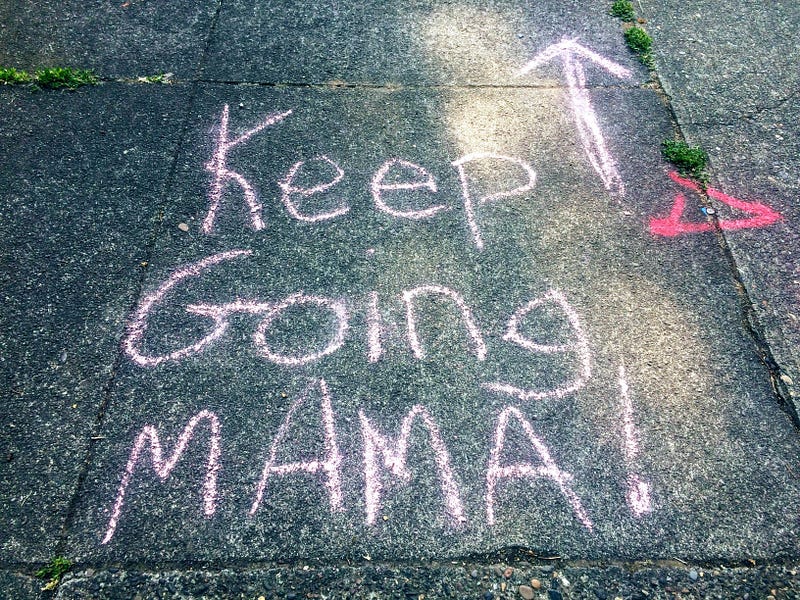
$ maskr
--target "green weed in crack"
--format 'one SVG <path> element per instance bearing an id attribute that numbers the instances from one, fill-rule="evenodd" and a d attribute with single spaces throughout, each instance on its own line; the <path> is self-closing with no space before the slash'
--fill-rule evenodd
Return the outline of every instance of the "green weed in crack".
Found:
<path id="1" fill-rule="evenodd" d="M 611 15 L 627 22 L 631 22 L 635 20 L 635 12 L 632 3 L 628 0 L 615 0 L 610 10 Z"/>
<path id="2" fill-rule="evenodd" d="M 33 78 L 30 74 L 22 70 L 18 70 L 14 68 L 0 67 L 0 83 L 7 85 L 17 85 L 31 83 Z"/>
<path id="3" fill-rule="evenodd" d="M 40 87 L 54 89 L 66 88 L 73 90 L 85 85 L 93 85 L 98 82 L 97 78 L 91 71 L 66 67 L 51 67 L 38 70 L 35 73 L 34 82 Z"/>
<path id="4" fill-rule="evenodd" d="M 708 159 L 707 153 L 700 146 L 691 146 L 684 141 L 666 140 L 662 144 L 662 152 L 663 156 L 677 167 L 681 174 L 690 176 L 702 182 L 707 183 L 708 177 L 706 170 Z"/>
<path id="5" fill-rule="evenodd" d="M 42 588 L 42 591 L 49 591 L 55 589 L 60 582 L 63 575 L 69 571 L 74 564 L 68 559 L 61 556 L 56 556 L 46 565 L 36 572 L 36 577 L 49 580 Z"/>
<path id="6" fill-rule="evenodd" d="M 625 31 L 624 36 L 627 44 L 630 49 L 635 52 L 641 61 L 652 70 L 653 66 L 653 61 L 651 51 L 653 41 L 649 34 L 641 27 L 637 26 L 632 26 Z"/>

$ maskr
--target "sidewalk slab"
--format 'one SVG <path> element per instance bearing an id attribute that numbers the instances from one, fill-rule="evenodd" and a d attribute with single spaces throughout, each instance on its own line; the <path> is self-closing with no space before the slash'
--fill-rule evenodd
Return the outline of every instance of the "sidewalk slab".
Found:
<path id="1" fill-rule="evenodd" d="M 597 90 L 592 95 L 628 190 L 623 198 L 610 196 L 584 153 L 562 90 L 365 90 L 202 86 L 194 107 L 174 188 L 137 312 L 128 317 L 126 353 L 76 515 L 69 543 L 80 562 L 226 564 L 232 562 L 454 559 L 511 547 L 584 560 L 682 558 L 701 561 L 794 558 L 799 481 L 793 470 L 800 448 L 791 420 L 780 409 L 739 315 L 739 301 L 724 257 L 713 235 L 666 239 L 651 234 L 646 224 L 676 192 L 658 146 L 672 125 L 657 95 L 649 90 Z M 485 243 L 479 250 L 454 161 L 480 151 L 502 154 L 488 163 L 472 158 L 464 179 L 476 198 L 507 192 L 475 207 L 475 222 Z M 389 207 L 408 212 L 444 205 L 437 214 L 415 220 L 390 215 L 375 202 L 375 181 L 420 186 L 382 190 Z M 202 232 L 213 193 L 214 172 L 230 179 L 207 233 Z M 293 111 L 219 156 L 219 141 L 237 139 L 266 117 Z M 375 180 L 382 165 L 399 157 L 419 167 L 397 167 Z M 527 172 L 511 156 L 536 170 L 536 184 L 523 193 Z M 291 216 L 290 206 L 302 216 L 331 216 L 311 223 Z M 244 189 L 256 196 L 248 209 Z M 405 419 L 406 442 L 397 441 Z M 219 336 L 199 342 L 215 328 Z M 228 136 L 220 134 L 227 113 Z"/>
<path id="2" fill-rule="evenodd" d="M 800 75 L 791 54 L 786 52 L 783 44 L 794 35 L 800 14 L 797 4 L 782 2 L 759 5 L 757 9 L 737 2 L 696 3 L 687 15 L 679 2 L 644 2 L 645 12 L 655 42 L 654 49 L 660 79 L 669 95 L 681 126 L 690 142 L 704 146 L 710 157 L 713 186 L 745 201 L 762 203 L 783 215 L 780 221 L 764 228 L 723 232 L 768 344 L 781 370 L 781 383 L 798 409 L 800 374 L 800 281 L 798 245 L 800 234 L 798 230 L 800 183 L 797 176 L 800 165 L 796 128 L 800 112 L 800 101 L 797 92 Z M 727 208 L 715 203 L 719 211 Z"/>
<path id="3" fill-rule="evenodd" d="M 31 70 L 46 67 L 70 67 L 94 70 L 99 76 L 109 78 L 132 78 L 172 73 L 181 78 L 194 77 L 204 51 L 217 3 L 210 0 L 189 3 L 173 0 L 152 3 L 138 0 L 115 0 L 111 2 L 96 0 L 71 0 L 55 3 L 34 2 L 30 0 L 12 0 L 0 6 L 0 66 Z"/>
<path id="4" fill-rule="evenodd" d="M 766 228 L 726 233 L 726 240 L 736 262 L 738 271 L 746 287 L 761 329 L 780 370 L 781 385 L 785 386 L 796 411 L 800 408 L 800 345 L 800 255 L 797 249 L 800 242 L 800 231 L 797 226 L 800 215 L 796 200 L 800 194 L 800 184 L 788 170 L 800 167 L 797 157 L 800 147 L 796 138 L 775 139 L 787 133 L 776 134 L 774 124 L 757 122 L 733 127 L 688 127 L 695 139 L 708 146 L 715 172 L 715 186 L 749 200 L 767 204 L 782 214 L 781 221 Z M 779 117 L 782 121 L 796 123 L 800 115 L 800 102 L 794 102 L 794 106 L 783 108 Z"/>
<path id="5" fill-rule="evenodd" d="M 755 6 L 733 0 L 695 2 L 689 11 L 679 0 L 658 1 L 642 0 L 641 5 L 648 30 L 654 38 L 653 50 L 657 60 L 657 71 L 668 92 L 672 92 L 675 108 L 682 121 L 687 124 L 744 123 L 773 107 L 779 107 L 786 99 L 796 95 L 800 78 L 792 52 L 786 52 L 785 42 L 795 34 L 799 8 L 795 3 L 780 1 Z"/>
<path id="6" fill-rule="evenodd" d="M 792 66 L 775 49 L 797 9 L 776 2 L 752 18 L 758 44 L 733 36 L 738 4 L 700 37 L 703 20 L 674 3 L 644 15 L 654 38 L 666 96 L 625 45 L 620 21 L 608 15 L 610 2 L 475 3 L 248 4 L 235 0 L 189 6 L 120 1 L 55 9 L 19 2 L 0 10 L 0 53 L 30 69 L 48 59 L 96 69 L 108 82 L 70 94 L 0 88 L 0 224 L 1 254 L 0 373 L 6 405 L 0 421 L 0 584 L 9 596 L 39 595 L 30 574 L 58 553 L 75 562 L 53 597 L 298 597 L 519 598 L 521 585 L 539 579 L 538 598 L 793 596 L 797 591 L 800 439 L 763 356 L 762 328 L 790 388 L 796 364 L 796 149 L 791 132 L 798 113 L 792 72 L 770 92 L 757 65 L 772 60 L 778 77 Z M 677 176 L 661 157 L 661 142 L 677 129 L 712 153 L 711 217 L 695 185 Z M 726 195 L 777 209 L 784 219 L 756 229 L 713 231 L 737 215 Z M 682 76 L 720 64 L 681 105 Z M 175 71 L 176 86 L 108 81 Z M 692 29 L 702 50 L 679 59 Z M 704 89 L 717 106 L 701 106 Z"/>
<path id="7" fill-rule="evenodd" d="M 205 77 L 218 81 L 240 81 L 280 84 L 319 84 L 331 82 L 372 85 L 475 85 L 518 84 L 513 75 L 537 53 L 565 38 L 590 43 L 605 56 L 618 61 L 630 57 L 615 21 L 602 3 L 565 2 L 527 4 L 502 0 L 487 2 L 439 3 L 423 0 L 412 2 L 331 2 L 324 5 L 306 1 L 287 3 L 251 3 L 234 0 L 223 5 L 210 47 Z M 588 73 L 590 85 L 629 85 L 592 68 Z M 558 70 L 544 70 L 544 78 L 560 78 Z M 646 80 L 646 70 L 635 66 L 636 78 Z"/>
<path id="8" fill-rule="evenodd" d="M 52 557 L 84 461 L 89 438 L 117 355 L 124 317 L 136 299 L 141 263 L 144 259 L 180 129 L 185 90 L 108 84 L 77 92 L 40 92 L 7 88 L 1 89 L 0 148 L 0 238 L 2 242 L 2 326 L 0 352 L 4 404 L 0 451 L 0 561 L 39 562 Z"/>

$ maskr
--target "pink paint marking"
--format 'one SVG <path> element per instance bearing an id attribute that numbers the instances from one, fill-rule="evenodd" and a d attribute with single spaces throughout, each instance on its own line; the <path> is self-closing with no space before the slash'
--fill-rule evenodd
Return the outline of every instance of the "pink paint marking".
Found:
<path id="1" fill-rule="evenodd" d="M 548 478 L 557 484 L 561 492 L 567 500 L 578 519 L 589 531 L 593 531 L 593 525 L 579 498 L 570 485 L 572 475 L 559 469 L 546 446 L 540 439 L 518 408 L 508 406 L 499 414 L 494 436 L 494 443 L 487 471 L 487 494 L 486 498 L 487 514 L 487 523 L 491 526 L 495 524 L 495 499 L 497 482 L 502 478 L 520 479 L 525 478 L 529 479 Z M 506 466 L 500 465 L 509 420 L 512 416 L 520 423 L 528 438 L 542 462 L 542 466 L 535 466 L 529 462 Z"/>
<path id="2" fill-rule="evenodd" d="M 309 188 L 295 187 L 293 183 L 296 175 L 307 161 L 299 161 L 292 166 L 283 180 L 277 182 L 283 191 L 282 200 L 291 216 L 305 222 L 317 222 L 332 219 L 345 214 L 351 210 L 349 206 L 343 205 L 332 211 L 319 213 L 315 215 L 303 215 L 292 200 L 292 195 L 296 194 L 304 198 L 326 191 L 340 182 L 344 176 L 344 171 L 328 157 L 323 155 L 313 159 L 328 163 L 337 173 L 331 181 Z"/>
<path id="3" fill-rule="evenodd" d="M 380 167 L 373 177 L 371 184 L 372 197 L 377 208 L 393 216 L 415 220 L 430 218 L 439 212 L 448 208 L 446 204 L 436 205 L 420 210 L 399 210 L 391 207 L 383 199 L 383 192 L 389 191 L 426 189 L 433 193 L 437 193 L 437 187 L 434 179 L 430 173 L 420 166 L 401 159 L 395 158 L 387 161 Z M 400 183 L 382 183 L 392 167 L 397 165 L 412 171 L 419 176 L 419 180 Z"/>
<path id="4" fill-rule="evenodd" d="M 566 40 L 548 47 L 532 59 L 518 72 L 517 76 L 525 75 L 552 59 L 562 58 L 564 62 L 564 71 L 567 84 L 567 90 L 579 135 L 585 152 L 593 168 L 600 177 L 608 191 L 623 196 L 625 192 L 624 185 L 615 160 L 608 149 L 586 86 L 585 72 L 581 63 L 576 61 L 575 56 L 593 62 L 620 78 L 628 78 L 632 75 L 629 70 L 584 47 L 573 40 Z"/>
<path id="5" fill-rule="evenodd" d="M 765 227 L 783 219 L 782 215 L 768 206 L 757 202 L 746 202 L 725 194 L 719 190 L 709 187 L 706 192 L 709 197 L 717 200 L 735 209 L 753 215 L 747 219 L 717 220 L 720 230 L 736 230 Z M 668 217 L 662 218 L 651 218 L 649 224 L 651 234 L 672 237 L 687 233 L 699 233 L 711 231 L 715 228 L 711 222 L 688 222 L 682 220 L 687 200 L 683 193 L 678 193 L 675 197 L 673 206 Z M 669 175 L 672 180 L 683 187 L 701 194 L 700 185 L 690 180 L 681 177 L 673 170 Z"/>
<path id="6" fill-rule="evenodd" d="M 163 481 L 169 477 L 193 436 L 196 426 L 202 421 L 208 421 L 211 431 L 208 459 L 206 469 L 206 475 L 203 487 L 203 501 L 204 513 L 208 518 L 215 513 L 217 494 L 216 482 L 219 469 L 220 445 L 220 425 L 217 415 L 204 409 L 192 418 L 181 433 L 171 457 L 166 461 L 156 428 L 151 425 L 146 425 L 137 436 L 119 486 L 106 532 L 101 544 L 107 544 L 115 533 L 124 503 L 125 495 L 142 451 L 149 442 L 149 447 L 152 466 L 157 476 Z"/>
<path id="7" fill-rule="evenodd" d="M 317 474 L 321 469 L 325 474 L 325 487 L 328 493 L 331 510 L 335 512 L 343 511 L 343 498 L 340 473 L 342 458 L 337 443 L 334 422 L 334 416 L 329 388 L 324 378 L 310 383 L 290 407 L 271 445 L 269 458 L 266 462 L 256 491 L 256 495 L 249 512 L 251 516 L 257 511 L 262 501 L 268 478 L 273 475 L 285 475 L 301 473 Z M 303 461 L 285 464 L 276 464 L 277 452 L 287 435 L 294 415 L 307 399 L 312 389 L 318 382 L 322 393 L 321 408 L 325 454 L 325 460 Z"/>
<path id="8" fill-rule="evenodd" d="M 652 505 L 650 495 L 650 485 L 642 480 L 634 470 L 635 461 L 638 454 L 638 435 L 634 423 L 633 408 L 629 393 L 624 366 L 619 367 L 619 380 L 622 409 L 622 417 L 625 461 L 628 472 L 628 488 L 626 494 L 626 501 L 632 513 L 637 517 L 641 516 L 652 511 Z"/>
<path id="9" fill-rule="evenodd" d="M 418 336 L 414 311 L 414 301 L 417 296 L 422 295 L 436 294 L 448 297 L 454 302 L 461 312 L 466 329 L 472 339 L 474 350 L 479 361 L 483 361 L 486 357 L 488 351 L 469 307 L 460 295 L 452 289 L 436 285 L 427 285 L 403 291 L 403 299 L 406 305 L 406 315 L 409 343 L 416 358 L 421 359 L 425 357 L 425 353 Z"/>
<path id="10" fill-rule="evenodd" d="M 467 222 L 472 235 L 474 244 L 479 250 L 483 250 L 484 244 L 480 229 L 478 225 L 475 210 L 475 205 L 483 205 L 489 202 L 505 198 L 517 196 L 533 189 L 536 179 L 536 173 L 530 165 L 520 159 L 489 152 L 479 152 L 466 155 L 452 163 L 458 172 L 462 190 L 462 194 Z M 528 177 L 528 183 L 511 190 L 497 192 L 480 198 L 474 202 L 470 194 L 468 178 L 463 165 L 473 161 L 487 159 L 501 160 L 511 162 L 518 165 L 524 170 Z"/>
<path id="11" fill-rule="evenodd" d="M 287 366 L 300 366 L 313 362 L 338 350 L 344 343 L 345 335 L 348 329 L 348 315 L 344 301 L 309 295 L 298 292 L 288 297 L 280 303 L 273 305 L 258 326 L 253 336 L 254 343 L 262 355 L 276 364 Z M 332 339 L 324 349 L 320 351 L 299 356 L 287 356 L 273 352 L 266 341 L 266 332 L 274 320 L 285 310 L 296 305 L 306 305 L 311 304 L 331 311 L 337 317 L 337 327 Z"/>
<path id="12" fill-rule="evenodd" d="M 547 398 L 562 398 L 583 388 L 591 377 L 591 352 L 588 338 L 583 329 L 578 314 L 570 305 L 562 293 L 551 289 L 544 296 L 530 301 L 516 311 L 509 320 L 503 339 L 514 343 L 534 353 L 552 354 L 574 352 L 578 355 L 580 365 L 578 376 L 572 382 L 554 389 L 543 391 L 538 391 L 520 388 L 503 382 L 497 382 L 482 384 L 485 389 L 512 396 L 521 401 L 537 400 Z M 531 311 L 545 304 L 553 304 L 559 307 L 565 314 L 575 339 L 574 343 L 549 345 L 540 344 L 523 336 L 519 330 L 520 323 Z"/>
<path id="13" fill-rule="evenodd" d="M 205 165 L 206 169 L 212 173 L 213 177 L 209 193 L 210 206 L 201 228 L 204 234 L 212 233 L 214 223 L 226 184 L 230 181 L 237 183 L 241 188 L 248 206 L 253 228 L 257 231 L 263 229 L 264 223 L 261 215 L 262 207 L 258 200 L 254 189 L 242 175 L 229 169 L 227 165 L 228 152 L 234 147 L 243 143 L 264 129 L 281 121 L 291 114 L 291 110 L 281 113 L 277 113 L 269 116 L 258 125 L 234 139 L 229 139 L 229 106 L 225 104 L 221 115 L 216 148 L 212 159 Z"/>
<path id="14" fill-rule="evenodd" d="M 443 441 L 438 427 L 426 408 L 415 404 L 403 420 L 399 437 L 392 442 L 380 433 L 370 422 L 361 409 L 359 414 L 364 442 L 366 521 L 367 525 L 374 525 L 381 507 L 382 485 L 380 470 L 381 457 L 385 468 L 406 484 L 411 478 L 411 474 L 407 467 L 408 441 L 415 418 L 419 417 L 428 431 L 430 442 L 438 472 L 446 510 L 451 526 L 460 527 L 466 520 L 457 485 L 450 466 L 449 454 Z"/>
<path id="15" fill-rule="evenodd" d="M 251 255 L 253 251 L 247 250 L 234 250 L 217 254 L 183 267 L 175 272 L 153 292 L 145 296 L 137 308 L 127 326 L 127 331 L 122 343 L 123 350 L 135 363 L 141 366 L 156 366 L 165 361 L 180 359 L 203 350 L 223 335 L 227 329 L 228 323 L 221 314 L 209 314 L 215 321 L 214 326 L 210 333 L 200 340 L 188 346 L 170 353 L 158 356 L 145 356 L 139 350 L 147 327 L 147 323 L 150 313 L 155 305 L 161 302 L 168 292 L 179 283 L 186 279 L 199 276 L 205 270 L 223 262 L 236 258 Z"/>
<path id="16" fill-rule="evenodd" d="M 383 350 L 381 342 L 381 318 L 378 306 L 378 296 L 377 292 L 373 291 L 369 295 L 369 304 L 367 317 L 368 333 L 368 342 L 369 346 L 368 359 L 370 363 L 374 363 L 378 361 L 383 354 Z"/>

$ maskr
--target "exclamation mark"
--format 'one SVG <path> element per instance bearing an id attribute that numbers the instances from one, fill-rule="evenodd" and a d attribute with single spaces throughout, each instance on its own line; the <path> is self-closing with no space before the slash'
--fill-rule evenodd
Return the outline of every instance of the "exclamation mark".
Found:
<path id="1" fill-rule="evenodd" d="M 639 517 L 652 511 L 652 507 L 650 495 L 650 484 L 641 480 L 639 476 L 635 471 L 635 463 L 638 452 L 638 437 L 633 418 L 633 408 L 629 393 L 624 366 L 619 366 L 619 381 L 622 406 L 622 418 L 624 441 L 624 453 L 626 468 L 628 473 L 626 497 L 626 502 L 634 516 Z"/>

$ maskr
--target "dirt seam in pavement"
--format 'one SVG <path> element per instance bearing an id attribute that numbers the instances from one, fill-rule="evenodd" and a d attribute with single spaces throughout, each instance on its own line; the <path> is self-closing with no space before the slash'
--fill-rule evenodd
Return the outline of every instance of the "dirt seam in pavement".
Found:
<path id="1" fill-rule="evenodd" d="M 752 342 L 759 359 L 766 369 L 775 398 L 780 408 L 788 415 L 796 429 L 800 430 L 800 419 L 791 396 L 786 385 L 781 378 L 782 371 L 772 352 L 756 312 L 752 299 L 739 269 L 734 255 L 729 245 L 715 213 L 709 212 L 707 216 L 712 222 L 718 245 L 730 268 L 730 275 L 735 288 L 739 305 L 741 323 Z M 651 82 L 650 88 L 654 90 L 666 108 L 675 134 L 682 141 L 686 142 L 687 138 L 673 105 L 671 96 L 665 91 L 656 68 L 651 68 L 650 72 Z M 701 204 L 708 209 L 714 208 L 706 192 L 706 185 L 700 184 Z"/>
<path id="2" fill-rule="evenodd" d="M 216 10 L 211 22 L 204 49 L 198 64 L 197 77 L 190 84 L 189 96 L 181 118 L 182 122 L 160 198 L 160 202 L 156 209 L 151 230 L 144 251 L 133 301 L 126 312 L 126 319 L 137 307 L 143 294 L 148 269 L 155 251 L 156 243 L 162 228 L 167 200 L 175 183 L 175 178 L 178 164 L 189 129 L 189 123 L 196 100 L 199 80 L 205 65 L 223 1 L 218 0 Z M 64 556 L 68 550 L 67 543 L 83 488 L 94 458 L 96 446 L 99 441 L 116 382 L 118 373 L 124 359 L 122 345 L 123 331 L 117 345 L 117 350 L 108 379 L 101 392 L 101 398 L 89 436 L 84 458 L 72 496 L 69 502 L 55 551 L 55 556 Z"/>
<path id="3" fill-rule="evenodd" d="M 669 559 L 638 559 L 634 560 L 602 559 L 549 560 L 533 557 L 510 558 L 503 556 L 488 556 L 484 559 L 473 557 L 421 560 L 327 561 L 316 560 L 256 561 L 180 561 L 121 563 L 75 563 L 69 571 L 75 573 L 91 568 L 96 573 L 122 571 L 150 574 L 181 571 L 218 573 L 224 571 L 232 571 L 238 573 L 277 570 L 283 571 L 313 569 L 357 569 L 374 568 L 400 569 L 405 568 L 435 570 L 444 568 L 487 567 L 496 565 L 511 566 L 523 566 L 533 569 L 548 567 L 556 569 L 607 569 L 616 568 L 631 572 L 647 569 L 737 569 L 759 570 L 768 567 L 800 568 L 800 561 L 796 558 L 782 558 L 767 560 L 710 560 L 692 561 L 675 558 Z M 0 571 L 30 577 L 30 565 L 0 565 Z"/>
<path id="4" fill-rule="evenodd" d="M 739 300 L 742 320 L 744 326 L 753 343 L 761 361 L 767 369 L 774 394 L 780 407 L 791 419 L 796 429 L 800 429 L 800 417 L 797 412 L 791 395 L 782 378 L 783 371 L 774 356 L 759 319 L 749 292 L 740 272 L 735 258 L 731 250 L 723 231 L 718 226 L 715 214 L 713 218 L 718 242 L 725 257 L 729 264 Z"/>
<path id="5" fill-rule="evenodd" d="M 313 82 L 247 80 L 202 78 L 187 80 L 173 78 L 161 83 L 153 83 L 127 78 L 101 78 L 97 79 L 101 83 L 111 83 L 154 86 L 161 85 L 199 84 L 227 86 L 240 86 L 274 88 L 291 88 L 315 90 L 349 89 L 383 91 L 424 90 L 538 90 L 564 91 L 566 87 L 561 84 L 539 83 L 535 82 L 515 84 L 483 83 L 394 83 L 388 82 L 380 83 L 335 81 Z M 606 84 L 586 85 L 587 90 L 644 90 L 649 89 L 644 82 L 627 84 Z"/>

